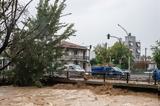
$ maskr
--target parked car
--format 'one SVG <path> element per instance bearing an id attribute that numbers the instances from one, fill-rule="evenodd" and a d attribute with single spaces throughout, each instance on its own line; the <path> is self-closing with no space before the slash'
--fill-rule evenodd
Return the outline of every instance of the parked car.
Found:
<path id="1" fill-rule="evenodd" d="M 155 80 L 160 81 L 160 70 L 159 69 L 155 69 L 153 72 L 152 76 L 153 80 Z"/>
<path id="2" fill-rule="evenodd" d="M 113 78 L 113 77 L 120 78 L 124 78 L 125 77 L 125 73 L 119 68 L 117 67 L 103 66 L 95 66 L 97 67 L 92 67 L 92 75 L 101 75 L 105 73 L 106 77 Z"/>
<path id="3" fill-rule="evenodd" d="M 68 71 L 69 73 L 69 77 L 75 77 L 84 76 L 82 75 L 86 72 L 85 71 L 84 69 L 79 66 L 81 65 L 69 64 L 67 65 L 65 65 L 65 71 Z"/>
<path id="4" fill-rule="evenodd" d="M 93 75 L 99 74 L 103 74 L 112 69 L 111 67 L 101 66 L 95 66 L 91 68 L 92 74 Z"/>
<path id="5" fill-rule="evenodd" d="M 111 70 L 110 69 L 107 73 L 107 77 L 111 77 L 124 78 L 125 76 L 125 74 L 120 68 L 116 67 L 112 67 Z"/>

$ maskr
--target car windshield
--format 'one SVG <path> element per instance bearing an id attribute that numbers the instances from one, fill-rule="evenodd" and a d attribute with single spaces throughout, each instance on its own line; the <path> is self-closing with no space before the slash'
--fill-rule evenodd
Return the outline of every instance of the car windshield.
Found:
<path id="1" fill-rule="evenodd" d="M 121 69 L 117 67 L 113 67 L 114 70 L 122 72 L 122 70 Z"/>
<path id="2" fill-rule="evenodd" d="M 72 66 L 76 69 L 81 70 L 83 69 L 78 65 L 77 65 Z"/>

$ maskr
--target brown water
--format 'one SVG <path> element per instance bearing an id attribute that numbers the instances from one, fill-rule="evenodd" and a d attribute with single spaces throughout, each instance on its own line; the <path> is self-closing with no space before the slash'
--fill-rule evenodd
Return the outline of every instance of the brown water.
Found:
<path id="1" fill-rule="evenodd" d="M 107 89 L 101 89 L 105 87 L 85 87 L 88 89 L 79 89 L 78 87 L 74 87 L 71 85 L 55 85 L 57 86 L 40 88 L 32 87 L 20 87 L 4 86 L 0 87 L 0 106 L 160 106 L 160 104 L 158 100 L 158 98 L 155 94 L 139 93 L 128 92 L 120 90 L 113 90 L 118 93 L 112 93 L 114 91 L 112 90 L 109 92 L 105 90 Z M 107 88 L 108 90 L 112 88 Z"/>

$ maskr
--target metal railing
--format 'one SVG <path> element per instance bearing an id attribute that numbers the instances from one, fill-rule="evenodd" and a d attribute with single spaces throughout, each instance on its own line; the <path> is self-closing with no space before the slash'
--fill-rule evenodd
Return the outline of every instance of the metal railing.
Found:
<path id="1" fill-rule="evenodd" d="M 101 80 L 105 83 L 107 81 L 121 83 L 128 83 L 126 84 L 130 83 L 137 84 L 157 85 L 158 80 L 157 82 L 157 80 L 153 80 L 150 75 L 150 77 L 147 77 L 146 75 L 145 79 L 136 77 L 133 78 L 131 74 L 130 76 L 130 73 L 126 73 L 126 74 L 122 76 L 116 75 L 111 76 L 109 73 L 105 72 L 106 73 L 102 72 L 93 72 L 95 73 L 91 72 L 87 72 L 87 76 L 86 73 L 82 73 L 77 76 L 79 77 L 75 76 L 71 76 L 72 72 L 70 71 L 66 71 L 65 73 L 65 77 L 68 79 L 73 78 L 77 79 L 81 77 L 82 78 L 85 80 L 92 80 L 97 81 Z"/>
<path id="2" fill-rule="evenodd" d="M 106 83 L 106 82 L 117 83 L 138 84 L 154 85 L 155 85 L 159 84 L 157 82 L 159 81 L 152 79 L 151 75 L 150 77 L 146 77 L 143 79 L 140 77 L 134 77 L 133 79 L 133 75 L 131 75 L 128 73 L 126 73 L 126 74 L 122 76 L 116 75 L 111 76 L 108 72 L 84 72 L 68 71 L 63 71 L 59 73 L 57 71 L 56 75 L 57 74 L 56 76 L 58 77 L 62 77 L 67 79 L 78 80 L 80 79 L 78 78 L 80 78 L 86 81 L 90 80 L 91 82 L 91 80 L 95 82 L 99 82 L 100 81 Z M 0 83 L 3 83 L 3 81 L 7 81 L 9 77 L 8 77 L 4 74 L 0 73 Z M 47 76 L 50 76 L 49 72 Z M 55 76 L 54 72 L 52 76 Z"/>
<path id="3" fill-rule="evenodd" d="M 74 55 L 71 55 L 67 56 L 63 56 L 62 55 L 61 60 L 76 60 L 85 61 L 89 60 L 89 56 L 82 56 Z"/>

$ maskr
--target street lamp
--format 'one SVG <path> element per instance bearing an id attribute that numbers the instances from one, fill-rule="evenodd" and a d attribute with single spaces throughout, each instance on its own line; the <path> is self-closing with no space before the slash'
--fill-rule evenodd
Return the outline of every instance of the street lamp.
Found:
<path id="1" fill-rule="evenodd" d="M 131 33 L 128 33 L 126 29 L 119 24 L 118 23 L 118 27 L 119 27 L 125 32 L 127 36 L 131 36 Z M 131 66 L 131 57 L 129 55 L 128 62 L 128 69 L 130 72 Z"/>

